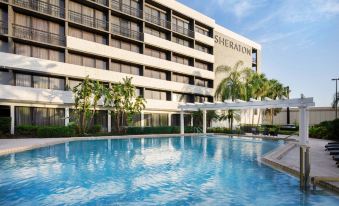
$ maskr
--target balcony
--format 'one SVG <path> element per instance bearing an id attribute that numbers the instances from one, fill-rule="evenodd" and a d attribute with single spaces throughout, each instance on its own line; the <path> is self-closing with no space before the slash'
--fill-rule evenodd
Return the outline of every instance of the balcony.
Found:
<path id="1" fill-rule="evenodd" d="M 116 10 L 121 12 L 135 17 L 142 18 L 142 12 L 143 14 L 142 10 L 134 8 L 128 5 L 122 3 L 116 0 L 112 0 L 111 5 L 112 9 Z"/>
<path id="2" fill-rule="evenodd" d="M 108 0 L 90 0 L 88 1 L 92 1 L 101 5 L 108 6 Z"/>
<path id="3" fill-rule="evenodd" d="M 69 20 L 73 22 L 77 23 L 90 27 L 103 30 L 108 30 L 108 25 L 107 21 L 94 18 L 94 17 L 86 15 L 76 12 L 70 10 L 69 13 Z"/>
<path id="4" fill-rule="evenodd" d="M 172 24 L 172 30 L 175 32 L 188 36 L 194 38 L 194 32 L 191 30 L 187 29 L 175 24 Z"/>
<path id="5" fill-rule="evenodd" d="M 1 21 L 0 22 L 0 34 L 7 34 L 8 33 L 8 29 L 7 22 Z"/>
<path id="6" fill-rule="evenodd" d="M 3 2 L 8 3 L 8 0 L 0 0 L 0 2 Z"/>
<path id="7" fill-rule="evenodd" d="M 64 8 L 59 7 L 55 5 L 44 2 L 40 0 L 14 0 L 13 3 L 18 6 L 26 8 L 33 10 L 56 17 L 63 18 L 65 17 L 65 12 Z"/>
<path id="8" fill-rule="evenodd" d="M 144 14 L 145 16 L 145 20 L 152 23 L 168 29 L 172 28 L 171 27 L 171 22 L 163 19 L 160 19 L 159 17 L 151 15 L 151 14 L 146 13 Z"/>
<path id="9" fill-rule="evenodd" d="M 32 27 L 27 27 L 19 25 L 15 25 L 14 23 L 13 28 L 13 36 L 14 36 L 18 38 L 26 39 L 45 43 L 52 44 L 60 46 L 65 46 L 65 36 L 63 36 L 56 34 L 31 28 Z"/>
<path id="10" fill-rule="evenodd" d="M 132 30 L 128 28 L 125 28 L 115 24 L 112 24 L 112 33 L 126 37 L 140 41 L 144 40 L 143 39 L 143 34 L 140 32 Z"/>

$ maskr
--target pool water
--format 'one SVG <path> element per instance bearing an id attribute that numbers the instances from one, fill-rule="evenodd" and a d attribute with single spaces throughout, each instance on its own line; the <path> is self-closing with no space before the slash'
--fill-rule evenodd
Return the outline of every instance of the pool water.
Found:
<path id="1" fill-rule="evenodd" d="M 78 141 L 71 142 L 0 157 L 0 205 L 146 205 L 289 205 L 339 205 L 339 200 L 336 196 L 321 190 L 312 191 L 304 193 L 299 190 L 299 184 L 297 179 L 288 175 L 261 164 L 258 160 L 262 155 L 282 144 L 281 142 L 255 140 L 243 138 L 201 137 L 173 137 L 171 138 L 151 138 L 108 140 Z"/>

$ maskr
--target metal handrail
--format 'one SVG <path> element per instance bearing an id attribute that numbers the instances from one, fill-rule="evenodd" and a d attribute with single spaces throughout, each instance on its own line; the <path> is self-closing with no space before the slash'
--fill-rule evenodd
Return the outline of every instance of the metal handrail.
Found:
<path id="1" fill-rule="evenodd" d="M 143 37 L 143 33 L 129 29 L 130 28 L 121 27 L 120 25 L 112 24 L 112 33 L 113 33 L 130 38 L 135 39 L 141 41 L 142 41 Z"/>
<path id="2" fill-rule="evenodd" d="M 44 2 L 40 0 L 13 0 L 14 4 L 16 5 L 30 9 L 43 13 L 58 17 L 64 18 L 65 16 L 65 9 L 58 6 Z"/>
<path id="3" fill-rule="evenodd" d="M 190 37 L 194 37 L 194 33 L 193 31 L 182 27 L 174 23 L 172 25 L 172 30 L 179 33 L 183 34 Z"/>
<path id="4" fill-rule="evenodd" d="M 171 22 L 160 18 L 156 16 L 154 16 L 148 13 L 144 13 L 145 19 L 147 21 L 160 26 L 166 28 L 170 29 L 171 27 Z"/>
<path id="5" fill-rule="evenodd" d="M 70 21 L 71 21 L 85 25 L 91 27 L 98 28 L 96 29 L 108 30 L 108 22 L 104 20 L 97 19 L 91 16 L 85 15 L 81 13 L 76 12 L 71 10 L 69 10 L 69 17 Z"/>
<path id="6" fill-rule="evenodd" d="M 108 6 L 108 0 L 89 0 L 105 6 Z"/>
<path id="7" fill-rule="evenodd" d="M 143 14 L 142 10 L 135 8 L 132 7 L 128 5 L 122 3 L 116 0 L 112 0 L 111 3 L 111 7 L 114 9 L 126 14 L 140 18 L 142 18 L 142 12 Z"/>
<path id="8" fill-rule="evenodd" d="M 61 36 L 61 35 L 44 31 L 35 29 L 33 28 L 19 25 L 13 24 L 13 34 L 15 37 L 32 40 L 42 42 L 58 45 L 63 46 L 65 46 L 65 36 Z"/>
<path id="9" fill-rule="evenodd" d="M 8 32 L 7 22 L 1 21 L 0 19 L 0 33 L 3 34 L 7 34 Z"/>

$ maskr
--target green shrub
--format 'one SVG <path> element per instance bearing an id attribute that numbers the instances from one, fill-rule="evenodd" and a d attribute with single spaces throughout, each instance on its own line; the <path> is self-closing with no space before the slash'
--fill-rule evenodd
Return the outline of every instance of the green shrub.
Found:
<path id="1" fill-rule="evenodd" d="M 315 138 L 327 139 L 334 140 L 339 140 L 339 119 L 335 119 L 337 120 L 329 121 L 325 121 L 320 123 L 320 124 L 310 127 L 309 132 L 309 136 Z"/>
<path id="2" fill-rule="evenodd" d="M 0 133 L 3 134 L 8 134 L 10 132 L 11 124 L 11 118 L 9 117 L 0 117 Z"/>
<path id="3" fill-rule="evenodd" d="M 38 133 L 37 132 L 38 126 L 30 125 L 21 125 L 16 127 L 15 132 L 17 135 L 34 136 Z"/>
<path id="4" fill-rule="evenodd" d="M 133 135 L 140 134 L 179 134 L 180 132 L 180 127 L 174 126 L 160 126 L 156 127 L 130 127 L 126 128 L 125 134 Z M 185 133 L 194 133 L 194 127 L 191 127 L 190 126 L 183 128 L 185 129 Z"/>
<path id="5" fill-rule="evenodd" d="M 93 134 L 100 133 L 102 128 L 102 126 L 97 124 L 98 125 L 95 125 L 90 128 L 89 127 L 88 133 Z"/>
<path id="6" fill-rule="evenodd" d="M 76 131 L 75 127 L 71 126 L 42 126 L 37 128 L 37 136 L 41 138 L 52 137 L 69 137 L 74 136 L 76 135 Z"/>

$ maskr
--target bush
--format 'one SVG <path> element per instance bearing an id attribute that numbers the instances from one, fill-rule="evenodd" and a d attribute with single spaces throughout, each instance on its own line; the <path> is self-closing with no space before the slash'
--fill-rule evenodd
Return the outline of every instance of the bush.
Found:
<path id="1" fill-rule="evenodd" d="M 30 125 L 21 125 L 16 127 L 15 132 L 17 135 L 34 136 L 38 133 L 37 132 L 38 126 Z"/>
<path id="2" fill-rule="evenodd" d="M 102 128 L 102 126 L 100 125 L 96 125 L 92 126 L 90 129 L 89 127 L 88 133 L 93 134 L 100 133 Z"/>
<path id="3" fill-rule="evenodd" d="M 125 133 L 126 134 L 132 135 L 137 134 L 179 134 L 180 132 L 180 127 L 174 126 L 160 126 L 158 127 L 130 127 L 126 128 Z M 186 133 L 194 133 L 194 127 L 190 127 L 190 126 L 184 128 Z"/>
<path id="4" fill-rule="evenodd" d="M 68 137 L 75 136 L 76 134 L 76 128 L 72 126 L 44 126 L 42 127 L 38 127 L 37 132 L 37 136 L 41 138 L 52 137 Z"/>
<path id="5" fill-rule="evenodd" d="M 339 140 L 339 119 L 335 119 L 337 120 L 329 121 L 325 121 L 320 123 L 320 124 L 310 127 L 309 132 L 309 136 L 315 138 L 327 139 L 334 140 Z"/>
<path id="6" fill-rule="evenodd" d="M 0 133 L 3 134 L 8 134 L 10 132 L 11 124 L 11 118 L 9 117 L 0 117 Z"/>

